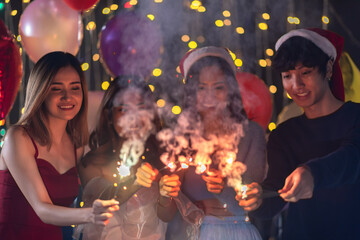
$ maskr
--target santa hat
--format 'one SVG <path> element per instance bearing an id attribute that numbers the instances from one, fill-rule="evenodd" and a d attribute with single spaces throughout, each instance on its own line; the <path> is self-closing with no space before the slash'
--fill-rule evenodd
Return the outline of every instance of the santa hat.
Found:
<path id="1" fill-rule="evenodd" d="M 192 50 L 188 52 L 184 56 L 181 60 L 179 65 L 181 73 L 186 80 L 186 78 L 188 73 L 192 65 L 200 59 L 204 57 L 212 56 L 221 58 L 225 60 L 231 67 L 234 73 L 235 76 L 236 72 L 236 68 L 233 60 L 229 52 L 226 48 L 217 47 L 213 46 L 207 46 L 209 47 L 205 47 L 197 49 Z"/>
<path id="2" fill-rule="evenodd" d="M 280 37 L 275 46 L 275 50 L 278 50 L 285 41 L 292 37 L 298 36 L 306 39 L 310 41 L 318 47 L 334 61 L 333 64 L 332 82 L 331 89 L 335 97 L 343 101 L 345 97 L 344 90 L 343 80 L 339 62 L 340 57 L 342 52 L 344 40 L 341 36 L 333 32 L 327 30 L 316 28 L 310 28 L 306 29 L 301 29 L 293 30 Z"/>

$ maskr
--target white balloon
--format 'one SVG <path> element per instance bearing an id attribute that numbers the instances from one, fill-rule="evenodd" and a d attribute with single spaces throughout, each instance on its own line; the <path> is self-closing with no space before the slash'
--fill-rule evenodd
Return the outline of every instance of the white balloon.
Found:
<path id="1" fill-rule="evenodd" d="M 33 62 L 37 62 L 43 55 L 53 51 L 63 51 L 76 55 L 80 47 L 83 35 L 83 28 L 81 16 L 79 12 L 71 8 L 61 0 L 35 0 L 28 5 L 21 16 L 19 24 L 19 30 L 23 47 Z"/>

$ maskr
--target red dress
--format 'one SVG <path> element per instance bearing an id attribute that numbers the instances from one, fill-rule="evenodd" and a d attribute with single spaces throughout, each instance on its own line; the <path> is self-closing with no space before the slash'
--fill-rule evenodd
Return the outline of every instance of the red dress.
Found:
<path id="1" fill-rule="evenodd" d="M 23 239 L 50 240 L 62 240 L 62 234 L 61 227 L 43 223 L 32 208 L 20 190 L 12 176 L 8 170 L 0 170 L 0 239 L 13 240 Z M 61 174 L 54 168 L 52 164 L 45 160 L 38 158 L 38 149 L 33 139 L 31 139 L 34 145 L 35 151 L 36 151 L 34 156 L 41 176 L 51 199 L 54 205 L 66 206 L 67 207 L 71 205 L 78 193 L 79 184 L 76 165 L 63 174 Z M 76 162 L 76 149 L 74 149 L 75 155 L 75 164 Z"/>

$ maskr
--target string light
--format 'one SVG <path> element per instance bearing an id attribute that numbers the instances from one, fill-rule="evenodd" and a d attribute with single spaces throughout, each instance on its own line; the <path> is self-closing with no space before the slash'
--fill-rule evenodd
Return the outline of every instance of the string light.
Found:
<path id="1" fill-rule="evenodd" d="M 268 126 L 268 128 L 270 131 L 274 131 L 272 130 L 276 129 L 276 124 L 274 122 L 270 122 Z"/>
<path id="2" fill-rule="evenodd" d="M 118 5 L 117 4 L 113 4 L 110 6 L 110 10 L 115 11 L 118 9 Z"/>
<path id="3" fill-rule="evenodd" d="M 277 91 L 277 87 L 274 85 L 270 85 L 269 87 L 269 91 L 273 94 L 275 94 Z"/>
<path id="4" fill-rule="evenodd" d="M 203 6 L 201 6 L 196 10 L 199 12 L 205 12 L 206 10 L 207 9 Z"/>
<path id="5" fill-rule="evenodd" d="M 263 12 L 262 17 L 264 20 L 269 20 L 270 19 L 270 15 L 268 13 L 264 13 Z"/>
<path id="6" fill-rule="evenodd" d="M 190 39 L 191 38 L 187 35 L 182 35 L 181 40 L 184 42 L 188 42 Z"/>
<path id="7" fill-rule="evenodd" d="M 109 85 L 110 85 L 108 81 L 104 81 L 101 85 L 101 88 L 105 91 L 108 89 Z"/>
<path id="8" fill-rule="evenodd" d="M 323 16 L 322 18 L 322 22 L 326 24 L 329 24 L 329 18 L 327 16 Z"/>
<path id="9" fill-rule="evenodd" d="M 148 85 L 151 91 L 154 92 L 155 90 L 155 89 L 154 85 L 150 84 Z"/>
<path id="10" fill-rule="evenodd" d="M 272 61 L 269 59 L 264 60 L 266 61 L 266 64 L 269 68 L 272 64 Z"/>
<path id="11" fill-rule="evenodd" d="M 155 20 L 155 16 L 152 14 L 147 14 L 147 17 L 152 21 L 154 21 Z"/>
<path id="12" fill-rule="evenodd" d="M 162 74 L 162 70 L 158 68 L 155 68 L 153 71 L 153 76 L 158 77 Z"/>
<path id="13" fill-rule="evenodd" d="M 190 6 L 191 9 L 196 10 L 197 9 L 202 5 L 200 1 L 196 0 L 192 1 L 192 2 Z"/>
<path id="14" fill-rule="evenodd" d="M 93 30 L 97 29 L 96 28 L 96 25 L 94 21 L 90 21 L 87 25 L 86 28 L 88 31 Z"/>
<path id="15" fill-rule="evenodd" d="M 17 10 L 13 10 L 12 12 L 11 10 L 11 15 L 14 16 L 18 15 L 17 14 Z"/>
<path id="16" fill-rule="evenodd" d="M 272 49 L 268 48 L 267 50 L 266 48 L 266 54 L 269 56 L 273 56 L 274 52 Z"/>
<path id="17" fill-rule="evenodd" d="M 267 65 L 267 63 L 265 59 L 260 59 L 259 61 L 259 65 L 262 67 L 266 67 Z"/>
<path id="18" fill-rule="evenodd" d="M 102 10 L 102 14 L 106 15 L 110 13 L 110 8 L 107 7 Z"/>
<path id="19" fill-rule="evenodd" d="M 231 20 L 230 19 L 226 19 L 225 18 L 224 23 L 226 26 L 230 26 L 231 24 Z"/>
<path id="20" fill-rule="evenodd" d="M 206 42 L 205 41 L 205 37 L 201 35 L 197 37 L 197 41 L 200 43 Z"/>
<path id="21" fill-rule="evenodd" d="M 159 108 L 161 108 L 165 106 L 166 102 L 164 99 L 158 99 L 156 103 Z"/>
<path id="22" fill-rule="evenodd" d="M 136 0 L 130 0 L 129 3 L 130 5 L 134 6 L 138 4 L 138 1 Z"/>
<path id="23" fill-rule="evenodd" d="M 195 41 L 191 41 L 188 43 L 188 47 L 191 49 L 195 49 L 197 47 L 197 43 Z"/>
<path id="24" fill-rule="evenodd" d="M 240 59 L 235 59 L 235 61 L 234 62 L 237 67 L 241 67 L 243 64 L 242 60 Z"/>
<path id="25" fill-rule="evenodd" d="M 258 24 L 259 28 L 262 30 L 267 30 L 268 29 L 268 25 L 265 23 L 262 22 Z"/>
<path id="26" fill-rule="evenodd" d="M 226 10 L 224 11 L 223 12 L 223 16 L 226 17 L 230 17 L 231 15 L 230 11 Z"/>
<path id="27" fill-rule="evenodd" d="M 81 67 L 83 71 L 87 71 L 89 68 L 89 64 L 87 63 L 83 63 L 81 66 Z"/>
<path id="28" fill-rule="evenodd" d="M 93 55 L 92 58 L 92 59 L 94 62 L 99 60 L 100 59 L 100 55 L 97 53 Z"/>
<path id="29" fill-rule="evenodd" d="M 216 26 L 219 27 L 223 27 L 224 25 L 223 21 L 221 20 L 216 20 L 215 23 Z"/>
<path id="30" fill-rule="evenodd" d="M 175 106 L 172 107 L 172 113 L 176 115 L 180 114 L 181 113 L 181 109 L 180 106 L 175 105 Z"/>
<path id="31" fill-rule="evenodd" d="M 244 28 L 242 27 L 237 27 L 236 30 L 237 33 L 240 34 L 244 34 L 245 32 Z"/>

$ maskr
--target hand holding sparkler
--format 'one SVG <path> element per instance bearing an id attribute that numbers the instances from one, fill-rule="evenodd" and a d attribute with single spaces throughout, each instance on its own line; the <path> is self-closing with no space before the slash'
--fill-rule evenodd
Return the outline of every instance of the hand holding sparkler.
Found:
<path id="1" fill-rule="evenodd" d="M 236 200 L 239 201 L 239 206 L 244 207 L 242 208 L 246 211 L 252 211 L 257 209 L 262 203 L 262 196 L 263 190 L 260 184 L 254 182 L 248 185 L 244 185 L 239 189 L 235 189 L 237 193 Z"/>
<path id="2" fill-rule="evenodd" d="M 144 187 L 151 187 L 152 183 L 156 178 L 158 174 L 159 171 L 151 166 L 149 163 L 145 162 L 138 168 L 136 174 L 136 178 L 135 183 L 136 183 Z"/>
<path id="3" fill-rule="evenodd" d="M 207 170 L 207 175 L 202 175 L 202 179 L 206 182 L 206 184 L 208 191 L 213 193 L 218 194 L 223 190 L 225 184 L 224 179 L 224 178 L 219 170 L 209 170 L 208 172 Z"/>
<path id="4" fill-rule="evenodd" d="M 160 180 L 159 185 L 160 191 L 160 195 L 164 196 L 165 197 L 177 197 L 180 190 L 180 187 L 181 183 L 179 179 L 179 176 L 175 174 L 173 174 L 169 176 L 168 175 L 164 175 Z"/>
<path id="5" fill-rule="evenodd" d="M 314 184 L 314 180 L 312 175 L 310 171 L 307 167 L 303 166 L 297 168 L 286 178 L 284 187 L 282 189 L 278 191 L 280 195 L 285 201 L 292 202 L 296 202 L 301 199 L 306 199 L 311 198 L 313 194 Z"/>
<path id="6" fill-rule="evenodd" d="M 91 222 L 98 225 L 103 225 L 104 227 L 108 223 L 110 218 L 113 216 L 113 212 L 119 210 L 119 202 L 113 199 L 111 200 L 102 200 L 96 199 L 98 200 L 95 200 L 92 206 Z"/>

